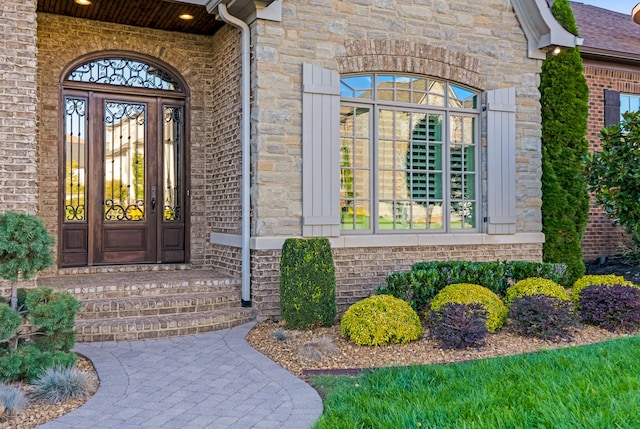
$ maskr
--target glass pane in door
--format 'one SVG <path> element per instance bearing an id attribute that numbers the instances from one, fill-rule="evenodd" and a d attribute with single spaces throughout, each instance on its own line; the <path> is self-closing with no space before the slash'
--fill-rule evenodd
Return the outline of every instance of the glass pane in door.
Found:
<path id="1" fill-rule="evenodd" d="M 145 219 L 145 126 L 146 108 L 145 104 L 106 101 L 104 108 L 104 139 L 105 145 L 104 152 L 104 208 L 106 221 L 141 221 Z"/>
<path id="2" fill-rule="evenodd" d="M 86 193 L 85 187 L 86 179 L 85 153 L 87 110 L 87 98 L 65 97 L 64 145 L 64 205 L 65 209 L 64 222 L 82 222 L 86 221 L 85 203 Z"/>
<path id="3" fill-rule="evenodd" d="M 182 107 L 176 106 L 164 106 L 163 154 L 163 217 L 165 221 L 178 221 L 182 219 L 181 182 L 183 163 Z"/>

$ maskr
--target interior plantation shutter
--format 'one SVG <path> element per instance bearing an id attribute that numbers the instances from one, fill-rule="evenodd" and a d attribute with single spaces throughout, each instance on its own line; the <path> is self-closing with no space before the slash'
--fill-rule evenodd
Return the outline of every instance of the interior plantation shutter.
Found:
<path id="1" fill-rule="evenodd" d="M 516 234 L 516 162 L 515 113 L 516 109 L 515 88 L 507 88 L 487 91 L 487 148 L 488 216 L 488 234 Z"/>
<path id="2" fill-rule="evenodd" d="M 302 214 L 302 236 L 340 236 L 340 209 L 339 205 L 340 185 L 340 154 L 339 131 L 340 93 L 340 78 L 337 72 L 326 69 L 310 64 L 303 64 L 302 137 L 302 171 L 303 175 Z"/>
<path id="3" fill-rule="evenodd" d="M 604 89 L 604 127 L 614 124 L 620 123 L 620 93 L 616 91 L 608 90 Z"/>

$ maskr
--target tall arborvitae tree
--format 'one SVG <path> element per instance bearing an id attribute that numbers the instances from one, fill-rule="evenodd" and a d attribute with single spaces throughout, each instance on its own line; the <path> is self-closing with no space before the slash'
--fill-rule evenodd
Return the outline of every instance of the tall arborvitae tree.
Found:
<path id="1" fill-rule="evenodd" d="M 581 243 L 587 223 L 589 204 L 589 198 L 583 173 L 584 167 L 583 157 L 588 153 L 588 143 L 586 139 L 588 108 L 588 88 L 583 73 L 582 60 L 578 48 L 565 48 L 556 55 L 550 55 L 543 61 L 540 86 L 542 117 L 542 223 L 546 241 L 543 247 L 543 259 L 547 262 L 563 263 L 567 265 L 567 274 L 564 281 L 567 286 L 585 273 L 585 267 L 582 257 Z M 555 0 L 552 6 L 552 13 L 565 29 L 573 34 L 578 36 L 578 30 L 568 0 Z"/>

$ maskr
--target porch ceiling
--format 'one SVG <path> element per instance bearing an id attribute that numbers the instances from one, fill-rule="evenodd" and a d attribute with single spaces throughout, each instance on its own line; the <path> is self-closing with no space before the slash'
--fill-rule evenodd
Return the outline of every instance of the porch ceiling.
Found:
<path id="1" fill-rule="evenodd" d="M 214 14 L 209 14 L 204 6 L 166 0 L 91 0 L 91 4 L 87 6 L 78 5 L 72 0 L 37 0 L 37 12 L 57 14 L 100 21 L 164 30 L 209 35 L 213 34 L 225 24 L 216 20 Z M 194 17 L 190 20 L 183 20 L 178 17 L 183 14 L 188 14 Z"/>

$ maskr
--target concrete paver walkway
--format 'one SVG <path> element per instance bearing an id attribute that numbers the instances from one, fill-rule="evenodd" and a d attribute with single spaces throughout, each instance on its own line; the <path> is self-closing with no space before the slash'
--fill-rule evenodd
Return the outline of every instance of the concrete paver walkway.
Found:
<path id="1" fill-rule="evenodd" d="M 246 342 L 244 338 L 254 323 L 250 323 L 229 329 L 191 336 L 154 340 L 124 342 L 78 343 L 75 350 L 91 359 L 95 366 L 101 382 L 99 390 L 84 406 L 51 422 L 41 425 L 41 429 L 76 429 L 203 428 L 258 428 L 303 429 L 310 428 L 322 412 L 322 402 L 316 391 L 308 385 L 253 349 Z"/>

